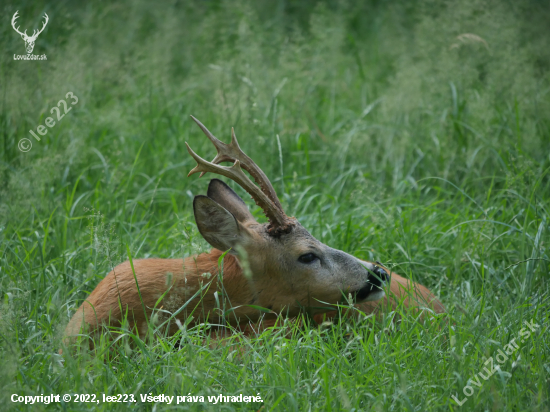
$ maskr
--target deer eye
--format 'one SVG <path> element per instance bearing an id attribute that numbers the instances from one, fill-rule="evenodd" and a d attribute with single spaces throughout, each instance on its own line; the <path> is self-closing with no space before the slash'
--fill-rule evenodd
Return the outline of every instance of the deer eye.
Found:
<path id="1" fill-rule="evenodd" d="M 307 253 L 307 254 L 302 255 L 298 258 L 299 262 L 307 264 L 311 263 L 319 259 L 315 254 L 311 253 Z"/>

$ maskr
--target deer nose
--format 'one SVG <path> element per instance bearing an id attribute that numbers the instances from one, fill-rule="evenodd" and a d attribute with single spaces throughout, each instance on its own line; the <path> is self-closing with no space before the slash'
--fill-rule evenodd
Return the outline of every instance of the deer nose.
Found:
<path id="1" fill-rule="evenodd" d="M 377 286 L 381 286 L 381 285 L 389 280 L 389 277 L 387 273 L 383 268 L 379 266 L 375 266 L 373 269 L 369 270 L 369 282 L 372 283 Z"/>
<path id="2" fill-rule="evenodd" d="M 372 269 L 368 270 L 368 275 L 367 280 L 363 287 L 356 291 L 355 296 L 357 301 L 373 300 L 380 299 L 384 294 L 380 295 L 379 292 L 383 292 L 384 287 L 389 278 L 388 274 L 382 267 L 374 266 Z"/>

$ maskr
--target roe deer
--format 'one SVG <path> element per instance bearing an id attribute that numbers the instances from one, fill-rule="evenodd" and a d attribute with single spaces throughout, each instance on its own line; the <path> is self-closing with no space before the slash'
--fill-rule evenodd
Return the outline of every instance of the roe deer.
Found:
<path id="1" fill-rule="evenodd" d="M 333 310 L 350 295 L 355 303 L 368 302 L 359 307 L 370 313 L 377 309 L 379 302 L 387 302 L 394 306 L 397 299 L 405 299 L 404 304 L 411 307 L 429 307 L 437 312 L 445 311 L 443 307 L 430 291 L 395 274 L 391 274 L 391 297 L 384 299 L 384 284 L 388 281 L 390 273 L 379 265 L 360 260 L 342 251 L 330 248 L 317 240 L 294 218 L 286 215 L 271 183 L 259 167 L 240 149 L 233 130 L 230 144 L 223 143 L 210 133 L 202 123 L 192 117 L 218 150 L 212 163 L 202 159 L 186 143 L 188 151 L 198 164 L 189 174 L 211 172 L 230 178 L 246 190 L 266 215 L 269 223 L 261 224 L 255 220 L 242 199 L 225 183 L 217 179 L 210 180 L 207 196 L 199 195 L 193 199 L 194 215 L 199 232 L 214 249 L 210 252 L 182 259 L 143 259 L 119 264 L 101 281 L 76 312 L 65 330 L 65 337 L 78 336 L 83 325 L 92 333 L 103 324 L 120 325 L 123 318 L 127 318 L 130 327 L 143 336 L 147 332 L 148 322 L 154 310 L 161 309 L 181 321 L 186 319 L 188 310 L 197 308 L 193 314 L 193 322 L 211 321 L 216 323 L 224 318 L 219 306 L 219 296 L 228 300 L 231 314 L 226 321 L 235 326 L 249 322 L 256 322 L 262 314 L 268 320 L 278 314 L 290 317 L 296 316 L 304 309 L 315 315 Z M 221 283 L 206 285 L 220 277 L 218 263 L 223 251 L 231 250 L 223 259 L 223 278 Z M 171 335 L 179 329 L 173 318 L 168 328 Z M 262 313 L 257 306 L 270 309 L 271 314 Z M 220 162 L 233 162 L 232 167 L 220 166 Z M 248 172 L 259 185 L 252 182 L 242 169 Z M 180 310 L 187 302 L 186 311 Z"/>

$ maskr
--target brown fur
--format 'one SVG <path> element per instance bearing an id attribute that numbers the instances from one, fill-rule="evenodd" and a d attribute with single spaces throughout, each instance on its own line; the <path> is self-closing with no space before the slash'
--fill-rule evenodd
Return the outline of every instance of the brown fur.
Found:
<path id="1" fill-rule="evenodd" d="M 374 314 L 378 319 L 385 313 L 398 310 L 400 305 L 402 305 L 402 310 L 413 315 L 420 315 L 420 319 L 425 319 L 427 314 L 433 313 L 437 314 L 444 313 L 446 310 L 442 304 L 425 286 L 411 281 L 384 268 L 391 277 L 391 281 L 389 287 L 389 292 L 386 288 L 386 294 L 381 300 L 357 303 L 353 306 L 359 311 L 344 310 L 342 314 L 354 316 L 362 312 L 367 315 Z M 250 336 L 256 335 L 266 328 L 281 324 L 281 320 L 262 319 L 261 323 L 256 324 L 248 323 L 240 325 L 240 329 L 245 335 Z M 312 317 L 315 324 L 320 325 L 326 321 L 331 321 L 337 317 L 339 312 L 336 310 L 321 313 L 317 313 Z"/>
<path id="2" fill-rule="evenodd" d="M 83 326 L 90 332 L 95 332 L 102 324 L 119 327 L 126 314 L 130 328 L 137 328 L 137 332 L 144 337 L 154 308 L 162 310 L 158 319 L 161 321 L 177 310 L 195 294 L 202 285 L 206 287 L 201 296 L 196 296 L 176 318 L 183 322 L 193 315 L 193 322 L 202 322 L 206 320 L 217 324 L 221 319 L 221 311 L 217 309 L 217 302 L 214 294 L 217 290 L 219 303 L 223 300 L 221 284 L 218 280 L 218 260 L 223 253 L 214 248 L 210 253 L 181 259 L 149 259 L 133 260 L 135 278 L 129 261 L 119 265 L 102 280 L 77 311 L 66 327 L 65 336 L 69 338 L 79 334 Z M 246 278 L 236 257 L 228 254 L 223 259 L 223 287 L 226 298 L 224 310 L 236 308 L 225 318 L 234 325 L 244 325 L 257 321 L 261 317 L 265 318 L 264 327 L 274 323 L 275 314 L 266 314 L 248 306 L 252 303 L 261 304 L 263 295 L 276 294 L 277 286 L 268 276 L 262 283 L 255 282 L 254 289 Z M 401 300 L 406 308 L 430 308 L 437 313 L 445 312 L 445 308 L 429 290 L 423 286 L 412 282 L 392 272 L 390 286 L 391 294 L 377 301 L 360 303 L 356 305 L 364 313 L 380 313 L 383 309 L 395 310 Z M 313 313 L 315 322 L 319 323 L 336 315 L 336 310 L 324 314 L 322 309 L 317 309 L 317 313 Z M 294 317 L 299 311 L 299 306 L 287 307 L 280 314 Z M 176 333 L 178 326 L 172 320 L 169 330 L 170 334 Z M 136 278 L 139 285 L 142 301 L 136 286 Z M 162 294 L 166 295 L 159 301 Z"/>

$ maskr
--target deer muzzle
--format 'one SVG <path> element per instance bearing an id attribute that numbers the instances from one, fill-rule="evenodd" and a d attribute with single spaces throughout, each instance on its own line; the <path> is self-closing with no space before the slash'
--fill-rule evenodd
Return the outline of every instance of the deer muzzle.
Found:
<path id="1" fill-rule="evenodd" d="M 381 299 L 384 295 L 384 287 L 389 279 L 387 272 L 381 267 L 376 266 L 370 270 L 365 285 L 355 292 L 355 298 L 356 302 L 371 301 Z"/>

